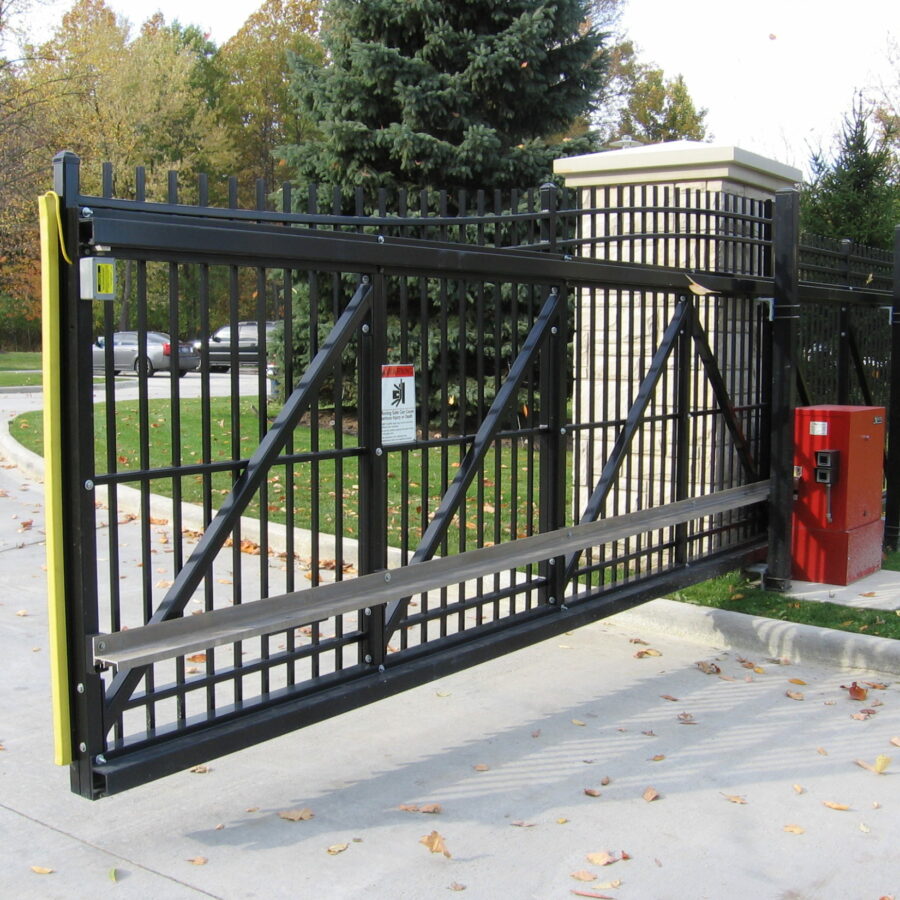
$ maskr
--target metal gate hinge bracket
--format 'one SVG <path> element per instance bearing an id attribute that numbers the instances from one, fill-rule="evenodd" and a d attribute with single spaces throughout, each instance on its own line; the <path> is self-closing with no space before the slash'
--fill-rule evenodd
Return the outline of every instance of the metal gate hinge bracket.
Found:
<path id="1" fill-rule="evenodd" d="M 754 299 L 755 304 L 760 305 L 764 305 L 768 307 L 768 321 L 774 321 L 775 313 L 775 303 L 773 297 L 759 297 Z"/>

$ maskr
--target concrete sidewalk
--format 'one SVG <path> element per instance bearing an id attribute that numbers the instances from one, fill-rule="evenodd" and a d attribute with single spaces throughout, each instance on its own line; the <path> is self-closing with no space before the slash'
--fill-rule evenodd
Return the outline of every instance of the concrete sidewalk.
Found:
<path id="1" fill-rule="evenodd" d="M 205 773 L 184 772 L 93 804 L 69 793 L 67 771 L 52 766 L 41 487 L 8 462 L 0 470 L 0 656 L 7 666 L 0 697 L 0 863 L 4 898 L 351 897 L 428 898 L 461 892 L 468 898 L 565 898 L 575 892 L 626 899 L 765 898 L 875 900 L 900 893 L 900 688 L 894 642 L 839 634 L 823 653 L 820 630 L 660 601 L 211 763 Z M 431 853 L 419 840 L 435 831 L 451 854 Z M 868 689 L 865 701 L 853 701 L 844 687 L 854 681 Z M 896 757 L 882 775 L 866 769 L 880 755 Z M 439 803 L 438 813 L 405 812 L 400 806 Z M 278 815 L 304 809 L 314 816 L 297 822 Z M 650 647 L 660 656 L 635 656 Z"/>

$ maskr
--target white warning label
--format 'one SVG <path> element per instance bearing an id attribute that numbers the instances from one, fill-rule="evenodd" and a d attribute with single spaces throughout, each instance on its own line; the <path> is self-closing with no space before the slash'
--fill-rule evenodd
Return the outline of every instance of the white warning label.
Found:
<path id="1" fill-rule="evenodd" d="M 826 421 L 810 421 L 809 428 L 809 434 L 819 436 L 828 436 L 828 427 L 829 423 Z"/>
<path id="2" fill-rule="evenodd" d="M 382 444 L 387 445 L 415 441 L 416 437 L 415 375 L 413 365 L 383 365 L 382 370 Z"/>

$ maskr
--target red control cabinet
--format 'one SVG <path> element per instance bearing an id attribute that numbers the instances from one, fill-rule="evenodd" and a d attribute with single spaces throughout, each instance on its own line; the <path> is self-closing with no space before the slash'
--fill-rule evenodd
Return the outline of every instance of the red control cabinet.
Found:
<path id="1" fill-rule="evenodd" d="M 881 568 L 883 525 L 882 519 L 883 459 L 885 440 L 885 409 L 880 407 L 822 405 L 797 408 L 795 412 L 795 456 L 794 463 L 795 497 L 792 538 L 793 554 L 793 579 L 844 586 Z"/>

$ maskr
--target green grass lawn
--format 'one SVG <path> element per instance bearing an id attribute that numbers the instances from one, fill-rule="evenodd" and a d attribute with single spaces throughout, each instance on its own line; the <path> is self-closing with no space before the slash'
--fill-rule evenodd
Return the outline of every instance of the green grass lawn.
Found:
<path id="1" fill-rule="evenodd" d="M 0 387 L 23 386 L 39 386 L 42 382 L 42 375 L 40 372 L 8 371 L 0 370 Z"/>
<path id="2" fill-rule="evenodd" d="M 359 535 L 359 460 L 353 455 L 339 460 L 310 461 L 274 468 L 267 479 L 264 495 L 259 493 L 244 514 L 258 518 L 264 503 L 270 521 L 285 522 L 288 502 L 293 507 L 295 526 L 354 537 Z M 479 482 L 470 486 L 467 499 L 450 530 L 444 554 L 458 551 L 463 530 L 467 549 L 476 546 L 479 534 L 487 544 L 529 534 L 529 500 L 527 491 L 532 465 L 526 448 L 506 442 L 490 452 Z M 459 447 L 431 447 L 402 454 L 389 452 L 386 511 L 389 541 L 392 546 L 414 546 L 459 466 L 461 455 Z M 108 457 L 113 456 L 116 472 L 170 466 L 173 458 L 169 400 L 152 400 L 146 425 L 150 435 L 147 459 L 141 461 L 139 409 L 136 401 L 116 404 L 114 445 L 107 441 L 104 403 L 95 405 L 96 449 L 96 472 L 110 472 Z M 248 459 L 259 443 L 258 415 L 251 399 L 240 400 L 240 435 L 236 454 L 232 439 L 230 398 L 214 398 L 211 402 L 209 435 L 212 460 Z M 180 407 L 180 458 L 184 465 L 200 462 L 203 437 L 200 400 L 184 400 Z M 313 429 L 301 426 L 294 431 L 294 453 L 314 452 L 335 450 L 338 438 L 344 448 L 351 450 L 358 444 L 355 434 L 337 434 L 330 428 Z M 43 452 L 42 412 L 23 413 L 9 424 L 11 433 L 25 446 L 39 454 Z M 200 504 L 203 500 L 205 476 L 194 474 L 180 477 L 183 501 Z M 209 478 L 214 507 L 231 491 L 231 474 L 220 471 Z M 150 490 L 165 496 L 172 496 L 172 477 L 155 479 Z M 537 528 L 537 489 L 534 485 L 531 531 Z"/>
<path id="3" fill-rule="evenodd" d="M 15 372 L 25 370 L 40 370 L 42 365 L 42 356 L 40 352 L 0 351 L 0 372 Z"/>
<path id="4" fill-rule="evenodd" d="M 694 604 L 770 618 L 889 638 L 900 639 L 900 612 L 844 606 L 832 603 L 800 600 L 781 593 L 764 590 L 752 583 L 740 572 L 733 573 L 686 588 L 672 595 L 671 599 Z M 885 568 L 900 570 L 900 552 L 889 555 Z"/>

